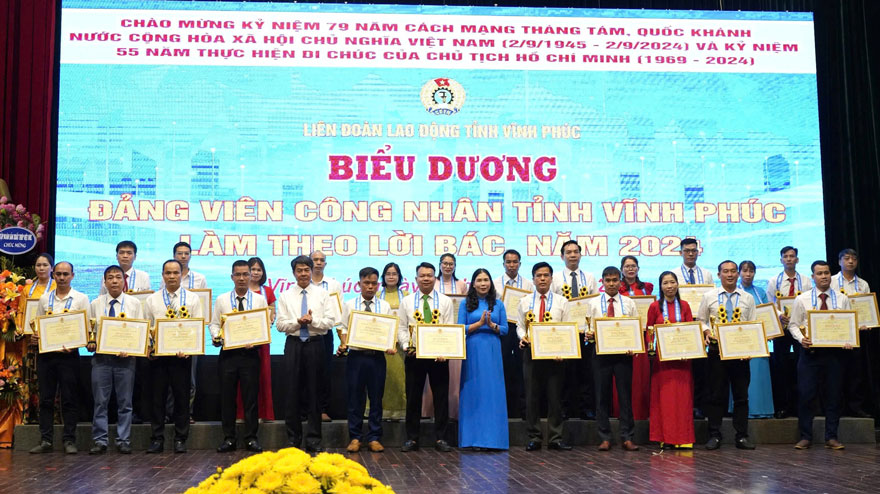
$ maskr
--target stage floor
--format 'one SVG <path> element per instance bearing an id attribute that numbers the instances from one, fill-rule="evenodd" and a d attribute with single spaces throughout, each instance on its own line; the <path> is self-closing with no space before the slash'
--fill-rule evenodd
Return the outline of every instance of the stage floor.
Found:
<path id="1" fill-rule="evenodd" d="M 655 447 L 643 447 L 639 452 L 624 452 L 617 448 L 608 453 L 600 453 L 593 447 L 577 447 L 571 452 L 546 451 L 527 452 L 520 446 L 507 452 L 485 453 L 457 451 L 445 454 L 430 449 L 404 454 L 394 447 L 383 453 L 361 453 L 349 456 L 366 466 L 373 476 L 392 487 L 399 494 L 474 493 L 492 494 L 609 492 L 742 493 L 805 493 L 822 492 L 845 493 L 872 492 L 880 482 L 880 450 L 876 445 L 852 444 L 843 451 L 827 451 L 820 444 L 807 451 L 796 451 L 789 445 L 760 445 L 756 451 L 741 451 L 727 445 L 714 452 L 697 449 L 690 452 L 658 452 Z M 0 492 L 12 494 L 41 493 L 181 493 L 211 474 L 217 466 L 226 466 L 245 456 L 244 452 L 221 454 L 206 450 L 192 451 L 184 455 L 165 454 L 153 456 L 138 452 L 128 456 L 116 454 L 112 451 L 104 456 L 90 456 L 84 451 L 75 456 L 58 453 L 31 455 L 25 452 L 0 451 Z M 345 453 L 340 448 L 331 452 Z"/>

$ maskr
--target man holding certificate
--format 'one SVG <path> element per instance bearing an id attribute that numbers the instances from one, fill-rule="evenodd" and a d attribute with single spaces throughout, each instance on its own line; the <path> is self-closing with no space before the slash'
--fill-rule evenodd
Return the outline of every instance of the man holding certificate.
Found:
<path id="1" fill-rule="evenodd" d="M 257 400 L 259 389 L 260 358 L 258 349 L 250 343 L 241 348 L 225 349 L 220 350 L 218 362 L 220 376 L 221 416 L 224 440 L 217 449 L 220 454 L 236 450 L 236 432 L 235 428 L 236 404 L 236 395 L 239 384 L 242 395 L 245 421 L 244 438 L 247 450 L 258 453 L 263 451 L 257 439 L 259 421 L 258 416 Z M 240 312 L 262 309 L 268 307 L 265 298 L 249 289 L 250 271 L 247 261 L 237 259 L 232 265 L 231 278 L 234 284 L 234 290 L 218 296 L 214 304 L 210 330 L 214 346 L 218 347 L 224 345 L 224 327 L 227 315 Z"/>
<path id="2" fill-rule="evenodd" d="M 564 364 L 561 358 L 553 360 L 533 360 L 529 347 L 529 325 L 534 322 L 567 321 L 567 298 L 551 292 L 553 273 L 552 267 L 547 262 L 539 262 L 532 267 L 532 274 L 535 291 L 521 299 L 518 308 L 516 330 L 524 360 L 524 377 L 526 389 L 526 417 L 528 438 L 527 451 L 535 451 L 541 449 L 542 435 L 540 427 L 540 402 L 545 390 L 548 403 L 548 444 L 550 449 L 563 450 L 570 450 L 571 446 L 563 442 L 562 437 L 563 424 L 562 403 L 562 391 L 565 374 Z"/>
<path id="3" fill-rule="evenodd" d="M 30 450 L 30 453 L 47 453 L 52 451 L 54 415 L 55 394 L 60 390 L 63 426 L 63 440 L 65 453 L 76 454 L 75 437 L 76 423 L 78 418 L 77 399 L 77 377 L 79 370 L 79 352 L 64 347 L 61 350 L 41 353 L 37 359 L 37 376 L 40 387 L 39 427 L 41 435 L 41 443 Z M 60 262 L 55 265 L 53 275 L 57 288 L 42 295 L 37 308 L 37 317 L 45 315 L 78 311 L 84 311 L 88 313 L 90 309 L 88 297 L 70 287 L 74 276 L 74 268 L 70 262 Z M 48 335 L 39 335 L 44 339 Z"/>
<path id="4" fill-rule="evenodd" d="M 415 333 L 411 332 L 409 326 L 434 323 L 445 324 L 454 324 L 457 315 L 453 313 L 451 299 L 435 290 L 436 268 L 428 262 L 423 262 L 417 266 L 417 284 L 419 289 L 416 293 L 405 297 L 400 306 L 400 319 L 398 331 L 398 343 L 407 353 L 405 360 L 407 408 L 406 417 L 406 439 L 402 448 L 403 452 L 418 450 L 422 401 L 422 393 L 428 376 L 434 400 L 436 438 L 435 448 L 442 452 L 450 452 L 451 448 L 445 439 L 449 415 L 448 397 L 449 379 L 449 370 L 448 361 L 442 357 L 434 360 L 428 359 L 417 359 L 414 345 Z"/>
<path id="5" fill-rule="evenodd" d="M 517 336 L 516 325 L 512 320 L 516 317 L 516 311 L 508 309 L 507 313 L 509 328 L 508 333 L 501 337 L 501 347 L 507 399 L 507 408 L 525 420 L 525 390 L 523 374 L 523 357 Z M 519 274 L 521 263 L 521 255 L 517 250 L 509 249 L 503 253 L 504 274 L 494 279 L 495 290 L 499 298 L 504 296 L 506 286 L 517 290 L 513 294 L 519 294 L 518 290 L 533 291 L 534 287 L 532 281 Z"/>
<path id="6" fill-rule="evenodd" d="M 130 432 L 132 420 L 132 396 L 134 387 L 135 359 L 124 352 L 116 355 L 96 354 L 92 357 L 91 379 L 94 402 L 94 411 L 92 423 L 92 434 L 94 445 L 88 454 L 104 454 L 108 449 L 108 406 L 111 395 L 115 390 L 117 406 L 117 431 L 116 446 L 119 453 L 130 454 L 132 450 L 130 442 Z M 120 318 L 143 319 L 143 312 L 140 300 L 123 292 L 124 282 L 124 272 L 119 266 L 113 265 L 105 269 L 103 279 L 108 292 L 91 302 L 91 314 L 95 319 L 108 318 Z M 89 351 L 97 351 L 97 345 L 91 342 L 88 347 Z"/>
<path id="7" fill-rule="evenodd" d="M 682 259 L 682 263 L 677 274 L 681 285 L 705 285 L 714 283 L 710 270 L 698 266 L 697 261 L 700 254 L 700 249 L 697 239 L 691 237 L 680 240 L 680 252 Z M 692 363 L 694 392 L 693 401 L 695 419 L 704 419 L 703 411 L 708 399 L 708 386 L 706 380 L 707 369 L 705 360 L 695 359 Z"/>
<path id="8" fill-rule="evenodd" d="M 350 442 L 347 448 L 347 452 L 358 452 L 364 444 L 371 452 L 383 452 L 384 448 L 380 441 L 382 437 L 382 402 L 384 391 L 386 372 L 385 353 L 392 355 L 396 354 L 396 334 L 394 334 L 390 347 L 384 350 L 350 347 L 346 345 L 350 338 L 344 338 L 345 343 L 340 345 L 338 354 L 342 355 L 349 348 L 346 366 L 346 373 L 348 412 L 348 423 Z M 389 303 L 375 296 L 378 289 L 379 272 L 376 268 L 366 267 L 359 271 L 360 297 L 346 301 L 343 305 L 343 312 L 341 326 L 343 335 L 349 335 L 350 330 L 349 323 L 354 326 L 363 321 L 351 317 L 353 311 L 386 315 L 391 314 Z M 363 420 L 367 397 L 370 404 L 367 434 L 362 434 Z M 394 319 L 381 318 L 372 322 L 381 324 L 382 330 L 387 324 L 392 332 L 395 324 Z M 364 330 L 371 329 L 381 334 L 380 327 L 368 328 L 363 325 Z M 371 331 L 369 336 L 384 336 Z"/>
<path id="9" fill-rule="evenodd" d="M 632 408 L 632 351 L 622 354 L 596 355 L 598 343 L 591 345 L 593 354 L 592 367 L 596 397 L 596 416 L 599 436 L 601 440 L 598 451 L 609 451 L 611 446 L 611 429 L 609 417 L 612 403 L 612 380 L 616 379 L 620 411 L 619 416 L 620 432 L 623 450 L 635 451 L 640 448 L 633 443 L 634 422 Z M 590 319 L 594 321 L 598 318 L 639 317 L 638 310 L 631 298 L 619 294 L 621 274 L 616 266 L 608 266 L 603 270 L 602 279 L 604 290 L 602 295 L 590 301 Z M 592 326 L 585 334 L 586 340 L 592 340 L 596 335 Z"/>
<path id="10" fill-rule="evenodd" d="M 844 449 L 844 445 L 837 440 L 841 408 L 841 391 L 845 362 L 852 354 L 852 345 L 847 344 L 840 348 L 812 348 L 813 340 L 805 336 L 801 329 L 808 325 L 808 311 L 850 310 L 850 304 L 846 295 L 835 291 L 832 286 L 830 268 L 827 262 L 818 260 L 811 265 L 815 287 L 797 297 L 794 304 L 788 329 L 793 339 L 801 345 L 797 368 L 798 376 L 798 426 L 801 439 L 795 446 L 796 449 L 808 449 L 812 443 L 812 426 L 813 418 L 812 401 L 817 396 L 819 382 L 824 381 L 826 402 L 825 419 L 825 448 L 837 450 Z"/>
<path id="11" fill-rule="evenodd" d="M 179 350 L 176 356 L 167 356 L 151 357 L 150 365 L 151 383 L 151 422 L 152 426 L 151 441 L 147 453 L 154 454 L 161 453 L 164 449 L 166 403 L 169 384 L 174 398 L 174 410 L 172 416 L 175 436 L 174 453 L 185 453 L 189 429 L 189 403 L 192 361 L 187 353 Z M 182 268 L 179 261 L 172 259 L 164 262 L 162 269 L 164 288 L 150 295 L 144 305 L 144 315 L 155 326 L 158 319 L 199 319 L 203 317 L 198 295 L 181 287 L 181 276 Z M 155 346 L 159 348 L 162 335 L 157 328 Z"/>
<path id="12" fill-rule="evenodd" d="M 709 425 L 709 440 L 706 444 L 706 449 L 713 450 L 720 448 L 722 438 L 721 429 L 722 419 L 729 402 L 729 392 L 733 397 L 733 425 L 736 432 L 736 447 L 740 449 L 755 450 L 755 445 L 748 440 L 748 391 L 750 380 L 750 367 L 748 359 L 732 360 L 721 360 L 717 340 L 715 342 L 714 323 L 754 321 L 756 306 L 753 297 L 737 285 L 739 274 L 737 264 L 729 259 L 719 264 L 718 273 L 722 286 L 708 291 L 703 295 L 698 312 L 698 319 L 705 325 L 704 336 L 709 349 L 707 362 L 709 391 L 709 400 L 706 409 Z"/>

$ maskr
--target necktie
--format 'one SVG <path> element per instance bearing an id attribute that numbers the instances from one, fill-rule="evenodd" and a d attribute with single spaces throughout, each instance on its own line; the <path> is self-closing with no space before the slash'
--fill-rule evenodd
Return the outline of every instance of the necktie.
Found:
<path id="1" fill-rule="evenodd" d="M 691 268 L 688 270 L 689 276 L 688 284 L 696 284 L 694 275 L 695 276 L 694 270 L 695 269 Z"/>
<path id="2" fill-rule="evenodd" d="M 818 296 L 821 300 L 820 310 L 828 310 L 827 301 L 828 294 L 822 293 Z"/>
<path id="3" fill-rule="evenodd" d="M 726 309 L 727 311 L 728 317 L 732 319 L 733 315 L 734 309 L 732 301 L 733 295 L 732 293 L 727 293 Z"/>
<path id="4" fill-rule="evenodd" d="M 128 280 L 129 276 L 128 274 L 124 274 L 124 287 L 123 287 L 126 292 L 129 290 Z"/>
<path id="5" fill-rule="evenodd" d="M 794 296 L 795 294 L 795 278 L 788 278 L 789 284 L 790 284 L 789 289 L 788 296 Z"/>
<path id="6" fill-rule="evenodd" d="M 366 312 L 373 312 L 371 308 L 372 301 L 365 300 L 364 303 Z"/>
<path id="7" fill-rule="evenodd" d="M 245 310 L 243 301 L 245 297 L 236 297 L 238 301 L 238 311 L 243 311 Z"/>
<path id="8" fill-rule="evenodd" d="M 308 309 L 307 292 L 304 288 L 302 291 L 302 299 L 301 306 L 300 317 L 303 317 L 308 314 Z M 302 324 L 300 328 L 300 337 L 301 341 L 306 342 L 309 338 L 309 333 L 307 324 Z"/>
<path id="9" fill-rule="evenodd" d="M 614 298 L 609 298 L 608 303 L 607 313 L 606 316 L 609 317 L 615 317 L 615 313 L 614 306 L 613 307 Z"/>
<path id="10" fill-rule="evenodd" d="M 178 294 L 174 293 L 169 295 L 169 299 L 171 307 L 173 310 L 177 310 L 177 295 Z"/>
<path id="11" fill-rule="evenodd" d="M 509 279 L 507 283 L 508 286 L 514 286 L 515 282 L 515 280 L 513 279 Z"/>
<path id="12" fill-rule="evenodd" d="M 571 284 L 572 292 L 572 297 L 578 297 L 579 291 L 578 281 L 577 276 L 577 272 L 572 271 L 571 276 L 572 280 Z"/>
<path id="13" fill-rule="evenodd" d="M 108 311 L 109 318 L 110 317 L 115 317 L 116 315 L 115 306 L 118 302 L 119 301 L 114 299 L 110 301 L 109 313 Z"/>
<path id="14" fill-rule="evenodd" d="M 433 316 L 428 300 L 429 296 L 427 294 L 423 294 L 422 297 L 423 302 L 423 306 L 424 322 L 430 324 L 433 320 Z"/>
<path id="15" fill-rule="evenodd" d="M 543 322 L 544 320 L 544 315 L 546 311 L 545 304 L 546 295 L 542 294 L 541 297 L 539 311 L 539 322 Z"/>

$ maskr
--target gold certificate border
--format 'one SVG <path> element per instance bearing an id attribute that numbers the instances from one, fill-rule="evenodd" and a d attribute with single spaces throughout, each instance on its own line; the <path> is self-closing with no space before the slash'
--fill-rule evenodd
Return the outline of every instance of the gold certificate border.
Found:
<path id="1" fill-rule="evenodd" d="M 342 315 L 343 311 L 343 307 L 341 294 L 338 292 L 334 292 L 329 294 L 329 296 L 335 298 L 335 299 L 337 303 L 338 314 Z"/>
<path id="2" fill-rule="evenodd" d="M 133 319 L 114 317 L 106 317 L 102 316 L 99 320 L 96 341 L 96 353 L 101 354 L 116 355 L 121 352 L 113 351 L 104 351 L 102 348 L 102 337 L 104 329 L 103 325 L 105 321 L 122 321 L 145 327 L 144 338 L 141 351 L 133 352 L 126 352 L 129 356 L 138 357 L 146 357 L 148 353 L 148 344 L 150 333 L 150 324 L 149 320 L 141 319 Z"/>
<path id="3" fill-rule="evenodd" d="M 432 324 L 419 324 L 415 326 L 416 336 L 416 358 L 421 359 L 434 359 L 442 357 L 448 360 L 465 360 L 467 351 L 466 346 L 466 339 L 465 326 L 458 324 L 440 324 L 436 325 Z M 461 341 L 462 355 L 455 355 L 451 356 L 441 355 L 428 355 L 424 356 L 420 354 L 420 329 L 423 328 L 428 330 L 441 328 L 446 329 L 455 329 L 459 331 L 461 336 Z"/>
<path id="4" fill-rule="evenodd" d="M 645 353 L 645 349 L 644 334 L 641 328 L 641 321 L 639 317 L 604 317 L 602 318 L 595 318 L 593 324 L 596 333 L 595 337 L 596 351 L 596 355 L 614 355 L 625 354 L 631 349 L 634 353 Z M 605 351 L 600 349 L 599 343 L 601 339 L 599 335 L 600 322 L 606 322 L 604 321 L 621 322 L 630 325 L 635 324 L 636 328 L 638 331 L 637 341 L 639 341 L 639 347 L 637 351 L 635 348 L 621 351 L 617 350 L 613 351 Z"/>
<path id="5" fill-rule="evenodd" d="M 23 326 L 22 330 L 23 334 L 35 334 L 31 327 L 30 322 L 36 319 L 36 313 L 38 309 L 39 305 L 39 298 L 27 298 L 25 308 L 25 313 L 23 321 Z"/>
<path id="6" fill-rule="evenodd" d="M 201 321 L 201 328 L 202 334 L 200 339 L 200 349 L 199 353 L 186 353 L 186 355 L 204 355 L 205 343 L 205 326 L 203 318 L 184 319 L 178 318 L 172 319 L 159 319 L 155 320 L 154 339 L 156 351 L 154 355 L 158 357 L 163 356 L 176 356 L 178 353 L 159 353 L 158 349 L 159 345 L 159 334 L 160 326 L 165 326 L 169 324 L 174 323 L 197 321 Z"/>
<path id="7" fill-rule="evenodd" d="M 50 350 L 44 348 L 43 335 L 41 328 L 41 322 L 62 317 L 82 316 L 82 343 L 66 348 L 70 350 L 87 346 L 88 340 L 89 322 L 88 313 L 84 310 L 77 310 L 79 311 L 62 312 L 39 316 L 35 317 L 35 323 L 36 333 L 39 338 L 39 353 L 44 353 L 58 351 L 63 351 L 59 348 Z"/>
<path id="8" fill-rule="evenodd" d="M 795 296 L 783 296 L 776 299 L 777 308 L 780 312 L 784 312 L 784 308 L 787 307 L 789 308 L 789 314 L 790 316 L 793 306 L 794 302 L 797 297 Z"/>
<path id="9" fill-rule="evenodd" d="M 581 342 L 580 331 L 577 323 L 573 322 L 544 322 L 542 323 L 536 322 L 529 324 L 528 335 L 530 343 L 531 357 L 534 360 L 555 360 L 556 358 L 569 359 L 581 359 Z M 542 327 L 568 327 L 573 332 L 574 346 L 576 349 L 576 354 L 560 356 L 540 355 L 536 355 L 536 340 L 533 333 L 535 327 L 541 328 Z"/>
<path id="10" fill-rule="evenodd" d="M 874 314 L 874 318 L 877 323 L 869 326 L 865 325 L 869 328 L 880 327 L 880 310 L 878 310 L 878 306 L 876 294 L 873 292 L 860 294 L 848 295 L 851 305 L 854 299 L 858 299 L 865 298 L 871 300 L 873 308 Z"/>
<path id="11" fill-rule="evenodd" d="M 134 297 L 140 301 L 143 305 L 148 297 L 156 292 L 152 290 L 144 290 L 142 291 L 137 291 L 125 292 L 127 294 Z"/>
<path id="12" fill-rule="evenodd" d="M 814 315 L 836 314 L 847 315 L 852 315 L 853 327 L 855 328 L 853 332 L 855 336 L 855 344 L 851 345 L 855 348 L 860 346 L 860 335 L 857 311 L 853 310 L 807 310 L 807 317 L 806 336 L 812 340 L 812 333 L 811 329 L 812 325 L 812 319 Z M 834 344 L 816 344 L 814 341 L 811 347 L 820 348 L 842 348 L 842 345 Z"/>
<path id="13" fill-rule="evenodd" d="M 353 348 L 362 349 L 375 350 L 384 352 L 388 350 L 396 347 L 397 332 L 399 325 L 399 318 L 395 315 L 389 315 L 364 311 L 351 311 L 347 327 L 348 331 L 346 338 L 346 345 Z M 393 329 L 389 339 L 390 345 L 384 348 L 378 348 L 377 346 L 368 344 L 359 344 L 355 341 L 354 345 L 350 344 L 353 334 L 356 340 L 356 334 L 354 321 L 356 316 L 361 317 L 370 317 L 393 320 Z"/>
<path id="14" fill-rule="evenodd" d="M 719 352 L 721 360 L 735 360 L 765 357 L 769 357 L 763 322 L 761 321 L 746 321 L 742 322 L 720 323 L 716 325 L 718 333 L 717 335 Z M 761 337 L 761 350 L 755 349 L 757 353 L 751 353 L 748 355 L 734 355 L 730 356 L 725 354 L 723 346 L 722 328 L 727 327 L 734 327 L 748 327 L 753 331 L 760 325 Z"/>
<path id="15" fill-rule="evenodd" d="M 577 297 L 567 300 L 568 312 L 571 312 L 571 308 L 576 307 L 585 309 L 587 313 L 585 316 L 589 316 L 591 299 L 598 297 L 598 293 L 594 294 L 589 294 L 583 297 Z M 587 328 L 586 317 L 576 320 L 564 321 L 567 322 L 575 322 L 578 326 L 579 332 L 584 333 Z M 570 313 L 568 317 L 572 317 Z"/>
<path id="16" fill-rule="evenodd" d="M 504 287 L 501 298 L 503 306 L 507 307 L 507 298 L 509 293 L 519 293 L 523 297 L 532 293 L 532 291 L 527 290 L 514 287 L 508 285 L 504 285 Z M 508 318 L 508 323 L 512 324 L 516 324 L 517 320 L 511 317 L 510 310 L 507 314 Z"/>
<path id="17" fill-rule="evenodd" d="M 209 324 L 209 319 L 213 313 L 213 292 L 211 288 L 205 288 L 201 289 L 188 289 L 186 290 L 198 295 L 200 304 L 202 309 L 202 316 L 205 320 L 206 324 Z M 205 293 L 208 297 L 204 297 Z"/>
<path id="18" fill-rule="evenodd" d="M 670 361 L 675 361 L 688 360 L 702 358 L 707 358 L 705 346 L 702 342 L 704 341 L 702 324 L 698 321 L 691 321 L 689 322 L 674 323 L 655 325 L 654 329 L 657 340 L 657 351 L 658 357 L 661 362 Z M 660 328 L 674 328 L 679 327 L 695 328 L 698 333 L 698 340 L 701 342 L 698 353 L 693 355 L 672 357 L 668 358 L 664 357 L 662 349 L 662 340 L 659 335 Z"/>
<path id="19" fill-rule="evenodd" d="M 268 306 L 265 308 L 255 309 L 244 311 L 240 311 L 224 314 L 226 318 L 223 331 L 224 336 L 223 341 L 223 349 L 228 350 L 241 348 L 245 348 L 248 344 L 255 346 L 267 344 L 271 343 L 271 326 Z M 250 314 L 255 314 L 257 313 L 264 313 L 266 325 L 266 339 L 239 345 L 229 346 L 226 345 L 226 334 L 225 323 L 228 323 L 230 319 L 235 319 Z"/>
<path id="20" fill-rule="evenodd" d="M 647 305 L 649 308 L 651 304 L 657 300 L 657 295 L 634 295 L 632 296 L 626 296 L 631 299 L 637 307 L 637 309 L 642 305 Z M 644 320 L 642 320 L 641 311 L 639 313 L 640 323 L 644 332 L 647 328 L 647 314 Z"/>
<path id="21" fill-rule="evenodd" d="M 785 335 L 786 329 L 782 327 L 781 323 L 779 320 L 779 313 L 777 309 L 775 304 L 771 303 L 764 303 L 756 306 L 756 319 L 757 317 L 757 312 L 763 308 L 769 307 L 773 314 L 773 319 L 775 322 L 774 328 L 779 330 L 779 334 L 768 335 L 768 328 L 764 327 L 765 335 L 766 340 L 771 340 Z"/>

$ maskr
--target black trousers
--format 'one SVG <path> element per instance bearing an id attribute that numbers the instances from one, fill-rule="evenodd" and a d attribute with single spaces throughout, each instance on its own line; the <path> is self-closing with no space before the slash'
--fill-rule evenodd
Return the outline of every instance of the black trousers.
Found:
<path id="1" fill-rule="evenodd" d="M 876 417 L 877 377 L 875 371 L 877 355 L 878 338 L 880 334 L 880 329 L 860 331 L 860 346 L 847 353 L 844 370 L 845 380 L 845 405 L 848 412 L 867 411 Z"/>
<path id="2" fill-rule="evenodd" d="M 335 354 L 334 349 L 334 339 L 333 330 L 331 329 L 323 336 L 323 340 L 325 361 L 324 367 L 326 371 L 323 377 L 319 392 L 320 408 L 320 413 L 329 413 L 329 403 L 331 394 L 332 380 L 332 375 L 331 371 L 333 358 Z"/>
<path id="3" fill-rule="evenodd" d="M 835 348 L 819 348 L 811 350 L 801 350 L 797 365 L 799 393 L 798 424 L 801 439 L 812 441 L 813 437 L 812 425 L 814 416 L 812 402 L 819 392 L 820 378 L 824 382 L 826 406 L 825 415 L 825 440 L 837 439 L 838 428 L 841 411 L 841 387 L 846 360 L 852 359 L 853 351 Z"/>
<path id="4" fill-rule="evenodd" d="M 257 404 L 259 388 L 260 359 L 257 348 L 221 350 L 218 361 L 220 383 L 221 419 L 225 439 L 236 443 L 236 395 L 240 385 L 245 418 L 244 438 L 245 442 L 256 439 L 259 425 Z"/>
<path id="5" fill-rule="evenodd" d="M 773 340 L 773 351 L 770 358 L 772 390 L 775 410 L 786 410 L 790 413 L 794 412 L 798 407 L 796 366 L 799 352 L 801 347 L 786 330 L 784 335 Z"/>
<path id="6" fill-rule="evenodd" d="M 53 443 L 54 407 L 56 393 L 60 392 L 61 413 L 63 422 L 63 442 L 75 442 L 75 432 L 79 413 L 77 403 L 77 394 L 79 366 L 79 352 L 75 350 L 69 353 L 57 352 L 50 352 L 39 355 L 37 359 L 37 376 L 40 388 L 39 415 L 39 425 L 42 441 Z"/>
<path id="7" fill-rule="evenodd" d="M 188 437 L 189 427 L 189 401 L 191 382 L 191 373 L 192 363 L 191 358 L 179 358 L 175 356 L 169 357 L 159 357 L 154 360 L 150 361 L 150 373 L 152 389 L 152 412 L 151 416 L 152 428 L 151 441 L 164 441 L 166 404 L 169 385 L 174 399 L 174 407 L 171 419 L 174 425 L 175 440 L 186 441 Z"/>
<path id="8" fill-rule="evenodd" d="M 568 415 L 574 417 L 579 416 L 584 417 L 587 411 L 594 411 L 596 407 L 593 371 L 593 357 L 594 353 L 590 346 L 581 341 L 581 359 L 568 359 L 564 361 L 565 373 L 565 379 L 563 395 L 563 406 Z"/>
<path id="9" fill-rule="evenodd" d="M 717 344 L 710 344 L 707 361 L 709 393 L 705 411 L 708 419 L 709 437 L 722 439 L 721 428 L 723 416 L 727 409 L 731 393 L 733 398 L 733 426 L 736 432 L 736 439 L 748 438 L 748 415 L 749 411 L 748 396 L 748 389 L 750 381 L 750 360 L 721 360 Z"/>
<path id="10" fill-rule="evenodd" d="M 526 391 L 526 411 L 527 433 L 530 441 L 542 442 L 542 435 L 540 427 L 541 405 L 542 399 L 546 397 L 547 402 L 548 442 L 553 443 L 562 440 L 563 421 L 562 414 L 562 392 L 565 375 L 565 363 L 551 360 L 532 360 L 530 348 L 526 347 L 522 352 L 524 360 L 524 376 Z"/>
<path id="11" fill-rule="evenodd" d="M 434 402 L 435 430 L 437 440 L 445 440 L 449 417 L 448 404 L 449 369 L 448 362 L 439 362 L 429 359 L 418 359 L 413 356 L 406 356 L 405 361 L 406 412 L 406 439 L 418 442 L 420 433 L 420 426 L 422 406 L 422 396 L 426 378 L 429 377 Z"/>
<path id="12" fill-rule="evenodd" d="M 612 441 L 609 415 L 610 416 L 612 404 L 612 382 L 616 378 L 620 414 L 619 419 L 621 441 L 631 441 L 633 437 L 634 423 L 632 408 L 632 377 L 633 371 L 632 356 L 624 354 L 616 355 L 595 355 L 596 345 L 591 345 L 593 354 L 593 374 L 596 392 L 596 416 L 599 438 L 604 441 Z"/>
<path id="13" fill-rule="evenodd" d="M 363 442 L 378 441 L 382 436 L 382 403 L 386 374 L 386 360 L 383 352 L 372 350 L 352 350 L 348 354 L 346 365 L 347 399 L 349 436 L 352 440 L 357 439 Z M 368 430 L 366 435 L 362 435 L 363 421 L 367 397 L 369 397 L 370 407 L 368 422 Z"/>
<path id="14" fill-rule="evenodd" d="M 507 409 L 510 416 L 526 419 L 526 403 L 524 377 L 523 351 L 519 347 L 519 339 L 516 332 L 516 325 L 511 323 L 507 334 L 501 338 L 502 361 L 505 382 Z"/>
<path id="15" fill-rule="evenodd" d="M 322 436 L 320 402 L 320 387 L 324 384 L 326 356 L 324 350 L 324 335 L 311 336 L 307 341 L 303 342 L 298 335 L 289 335 L 286 340 L 284 354 L 287 385 L 285 408 L 285 422 L 289 444 L 298 447 L 303 437 L 300 409 L 304 405 L 308 418 L 305 441 L 308 448 L 320 446 Z"/>
<path id="16" fill-rule="evenodd" d="M 146 358 L 135 358 L 135 372 L 134 385 L 132 397 L 132 406 L 133 412 L 140 420 L 149 420 L 152 415 L 151 399 L 152 393 L 152 386 L 150 376 L 150 360 Z"/>
<path id="17" fill-rule="evenodd" d="M 706 360 L 702 359 L 693 359 L 692 362 L 693 400 L 693 407 L 704 412 L 709 398 L 708 383 L 708 369 Z"/>

